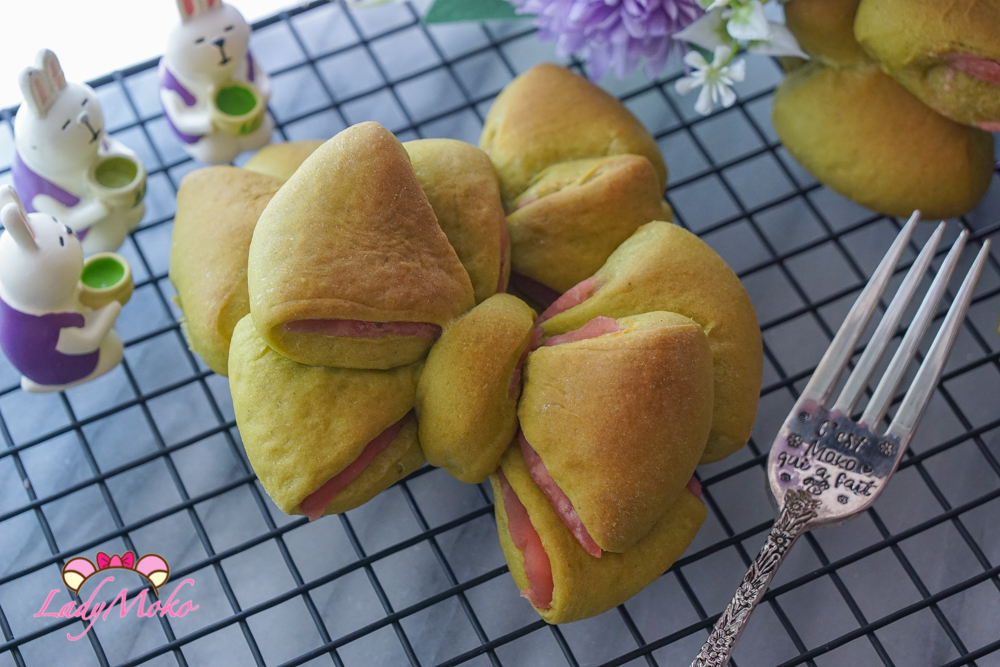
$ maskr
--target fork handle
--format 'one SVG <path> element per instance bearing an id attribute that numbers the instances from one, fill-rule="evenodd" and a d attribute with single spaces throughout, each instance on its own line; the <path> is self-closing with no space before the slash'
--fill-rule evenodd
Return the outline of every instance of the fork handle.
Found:
<path id="1" fill-rule="evenodd" d="M 766 542 L 750 567 L 734 597 L 720 617 L 691 667 L 724 667 L 729 661 L 738 640 L 749 620 L 751 614 L 766 591 L 773 577 L 792 545 L 808 528 L 809 521 L 817 516 L 819 503 L 805 491 L 791 490 L 786 493 L 784 505 L 769 534 Z"/>

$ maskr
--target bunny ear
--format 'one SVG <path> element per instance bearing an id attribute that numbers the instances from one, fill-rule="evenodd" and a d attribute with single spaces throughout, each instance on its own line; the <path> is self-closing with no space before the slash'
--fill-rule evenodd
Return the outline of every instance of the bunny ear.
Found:
<path id="1" fill-rule="evenodd" d="M 216 9 L 222 5 L 222 0 L 176 0 L 177 6 L 183 23 L 187 23 L 191 19 L 208 11 Z"/>
<path id="2" fill-rule="evenodd" d="M 52 105 L 55 96 L 50 79 L 42 71 L 32 67 L 28 67 L 22 71 L 19 77 L 19 86 L 25 101 L 38 118 L 44 118 L 47 112 Z"/>
<path id="3" fill-rule="evenodd" d="M 194 0 L 176 0 L 177 7 L 183 23 L 185 23 L 193 17 L 196 12 L 196 8 Z"/>
<path id="4" fill-rule="evenodd" d="M 66 87 L 66 82 L 65 77 L 57 56 L 50 49 L 43 49 L 36 55 L 36 67 L 47 75 L 50 81 L 53 92 L 57 93 Z"/>
<path id="5" fill-rule="evenodd" d="M 29 250 L 37 250 L 33 233 L 27 220 L 27 215 L 13 187 L 9 185 L 0 186 L 0 220 L 18 245 Z"/>

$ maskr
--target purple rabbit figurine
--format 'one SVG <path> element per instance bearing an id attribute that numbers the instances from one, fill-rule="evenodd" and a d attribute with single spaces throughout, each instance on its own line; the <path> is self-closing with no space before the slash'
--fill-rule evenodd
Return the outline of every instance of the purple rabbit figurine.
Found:
<path id="1" fill-rule="evenodd" d="M 22 374 L 21 388 L 29 392 L 45 392 L 62 390 L 106 373 L 122 360 L 123 343 L 113 328 L 122 306 L 116 300 L 94 311 L 80 302 L 81 278 L 84 265 L 83 251 L 79 240 L 72 230 L 52 216 L 44 213 L 27 214 L 14 189 L 8 185 L 0 187 L 0 218 L 6 230 L 0 235 L 0 347 L 14 367 Z"/>

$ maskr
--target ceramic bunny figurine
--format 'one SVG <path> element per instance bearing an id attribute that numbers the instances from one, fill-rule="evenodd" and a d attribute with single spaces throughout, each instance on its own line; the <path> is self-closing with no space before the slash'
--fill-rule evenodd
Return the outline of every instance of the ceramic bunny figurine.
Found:
<path id="1" fill-rule="evenodd" d="M 84 265 L 83 253 L 80 242 L 72 230 L 52 216 L 44 213 L 27 213 L 13 188 L 6 184 L 0 188 L 0 218 L 6 230 L 0 235 L 0 347 L 15 368 L 22 374 L 21 388 L 29 392 L 57 391 L 97 377 L 112 369 L 122 359 L 123 345 L 113 327 L 122 305 L 116 300 L 95 311 L 80 303 L 80 280 Z"/>
<path id="2" fill-rule="evenodd" d="M 137 155 L 125 146 L 105 134 L 102 109 L 95 91 L 85 84 L 67 83 L 57 57 L 51 50 L 42 50 L 37 54 L 35 66 L 22 71 L 19 81 L 24 100 L 15 118 L 15 153 L 12 171 L 14 185 L 28 213 L 41 212 L 54 216 L 73 229 L 87 254 L 115 250 L 120 247 L 127 233 L 137 225 L 144 215 L 145 171 Z M 94 178 L 95 170 L 108 159 L 116 155 L 123 164 L 132 168 L 131 179 L 126 178 L 117 192 L 97 184 Z"/>
<path id="3" fill-rule="evenodd" d="M 217 164 L 230 162 L 241 152 L 260 148 L 269 141 L 274 125 L 273 120 L 265 109 L 270 93 L 270 79 L 253 58 L 248 48 L 250 28 L 238 10 L 220 0 L 176 0 L 182 22 L 171 32 L 165 54 L 160 63 L 159 91 L 161 103 L 170 126 L 190 156 L 204 163 Z M 220 113 L 220 91 L 231 89 L 237 83 L 248 95 L 256 94 L 257 107 L 247 113 L 251 121 L 230 129 L 224 128 L 225 114 Z"/>

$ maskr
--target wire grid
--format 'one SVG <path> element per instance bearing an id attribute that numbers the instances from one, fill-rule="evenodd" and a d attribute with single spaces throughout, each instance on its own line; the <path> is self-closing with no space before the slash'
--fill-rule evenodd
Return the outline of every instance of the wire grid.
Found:
<path id="1" fill-rule="evenodd" d="M 90 384 L 55 395 L 29 396 L 19 391 L 17 372 L 0 363 L 0 665 L 314 665 L 688 665 L 771 527 L 764 473 L 768 444 L 901 222 L 859 208 L 816 183 L 783 151 L 769 122 L 772 92 L 781 75 L 772 61 L 753 58 L 736 107 L 701 118 L 672 90 L 677 71 L 651 84 L 640 76 L 606 83 L 655 134 L 671 168 L 670 200 L 678 222 L 705 238 L 737 271 L 754 300 L 765 339 L 765 372 L 757 426 L 748 447 L 725 461 L 698 469 L 710 515 L 692 546 L 670 571 L 629 602 L 592 620 L 547 627 L 517 595 L 497 544 L 489 486 L 465 486 L 426 466 L 359 509 L 313 523 L 281 514 L 261 490 L 242 450 L 225 379 L 212 374 L 185 346 L 166 274 L 175 192 L 182 175 L 195 168 L 172 138 L 158 107 L 154 61 L 95 80 L 110 133 L 139 151 L 149 171 L 146 219 L 121 250 L 132 264 L 137 290 L 118 321 L 127 349 L 120 368 Z M 736 650 L 733 665 L 1000 665 L 1000 536 L 994 528 L 1000 503 L 1000 346 L 995 330 L 1000 301 L 1000 263 L 994 250 L 939 387 L 901 468 L 874 508 L 844 526 L 810 533 L 791 553 Z M 319 0 L 256 23 L 251 47 L 272 78 L 276 139 L 324 138 L 360 120 L 377 119 L 403 139 L 446 135 L 475 143 L 491 99 L 511 78 L 542 59 L 559 61 L 527 23 L 425 27 L 409 3 L 355 11 Z M 97 552 L 160 552 L 172 565 L 171 583 L 191 577 L 198 610 L 184 617 L 97 623 L 83 641 L 66 641 L 85 627 L 80 620 L 33 618 L 49 590 L 61 588 L 59 571 L 68 558 Z M 958 222 L 971 231 L 971 247 L 1000 234 L 1000 177 L 996 174 L 984 204 Z M 9 181 L 14 108 L 0 112 L 0 183 Z"/>

